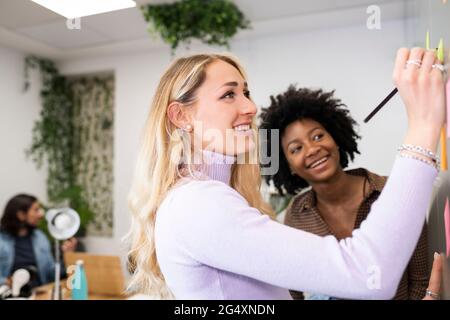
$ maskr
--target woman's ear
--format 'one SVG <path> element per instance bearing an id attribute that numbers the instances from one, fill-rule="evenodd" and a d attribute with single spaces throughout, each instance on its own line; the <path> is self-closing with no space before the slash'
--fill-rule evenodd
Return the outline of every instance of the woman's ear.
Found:
<path id="1" fill-rule="evenodd" d="M 18 211 L 17 214 L 17 219 L 22 222 L 26 221 L 27 215 L 24 211 Z"/>
<path id="2" fill-rule="evenodd" d="M 187 131 L 191 131 L 188 129 L 192 128 L 192 126 L 190 122 L 190 118 L 185 108 L 181 103 L 177 102 L 174 102 L 170 103 L 167 109 L 167 115 L 171 123 L 175 125 L 178 128 L 183 129 Z"/>

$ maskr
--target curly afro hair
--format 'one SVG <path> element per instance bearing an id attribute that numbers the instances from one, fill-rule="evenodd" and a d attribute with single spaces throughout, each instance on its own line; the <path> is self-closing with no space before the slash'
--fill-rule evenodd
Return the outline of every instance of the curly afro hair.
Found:
<path id="1" fill-rule="evenodd" d="M 279 129 L 279 170 L 273 175 L 267 175 L 264 177 L 267 183 L 273 182 L 280 195 L 284 195 L 285 191 L 289 194 L 294 195 L 303 189 L 309 186 L 308 182 L 296 175 L 292 175 L 287 160 L 281 147 L 281 140 L 288 125 L 298 120 L 309 119 L 313 120 L 321 124 L 333 138 L 339 148 L 340 164 L 342 168 L 346 168 L 349 162 L 349 159 L 354 160 L 355 153 L 359 154 L 357 139 L 361 138 L 355 131 L 356 121 L 350 116 L 346 106 L 341 100 L 333 97 L 335 91 L 327 92 L 320 90 L 313 90 L 305 88 L 301 88 L 297 89 L 295 85 L 290 85 L 287 91 L 274 97 L 270 97 L 271 103 L 269 107 L 263 108 L 260 116 L 261 122 L 260 129 L 267 129 L 267 136 L 264 137 L 267 142 L 267 150 L 268 156 L 271 156 L 271 148 L 270 129 Z"/>

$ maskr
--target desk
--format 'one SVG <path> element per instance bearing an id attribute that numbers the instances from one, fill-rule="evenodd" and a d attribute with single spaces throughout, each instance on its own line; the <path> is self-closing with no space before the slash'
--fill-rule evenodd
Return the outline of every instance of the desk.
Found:
<path id="1" fill-rule="evenodd" d="M 51 283 L 35 288 L 36 292 L 33 300 L 51 300 L 51 294 L 53 286 L 53 283 Z M 88 293 L 88 300 L 125 300 L 129 297 L 125 295 L 119 296 L 107 295 L 103 295 Z M 71 291 L 66 287 L 65 283 L 62 279 L 62 287 L 63 300 L 71 300 Z"/>

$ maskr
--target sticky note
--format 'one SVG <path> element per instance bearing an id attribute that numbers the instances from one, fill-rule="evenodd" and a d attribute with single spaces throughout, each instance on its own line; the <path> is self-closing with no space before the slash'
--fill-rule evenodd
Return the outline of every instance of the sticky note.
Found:
<path id="1" fill-rule="evenodd" d="M 447 196 L 446 201 L 444 213 L 445 234 L 446 244 L 446 254 L 448 258 L 450 255 L 450 214 L 449 201 Z"/>
<path id="2" fill-rule="evenodd" d="M 448 170 L 447 151 L 447 137 L 446 133 L 445 124 L 444 126 L 441 130 L 440 140 L 441 148 L 441 169 L 442 171 L 446 171 Z"/>
<path id="3" fill-rule="evenodd" d="M 444 62 L 444 43 L 442 37 L 439 42 L 438 48 L 437 51 L 437 56 L 438 60 L 442 63 Z"/>
<path id="4" fill-rule="evenodd" d="M 450 138 L 450 77 L 446 85 L 446 104 L 447 126 L 447 137 Z"/>
<path id="5" fill-rule="evenodd" d="M 448 129 L 446 131 L 445 126 L 441 129 L 440 144 L 441 142 L 441 170 L 446 171 L 448 170 L 446 141 L 447 143 Z M 438 60 L 442 63 L 444 63 L 444 43 L 442 37 L 439 42 L 438 48 L 437 51 L 437 56 Z M 450 124 L 448 121 L 447 120 L 447 124 Z M 448 102 L 447 104 L 447 109 L 448 107 Z M 447 113 L 447 118 L 448 116 L 448 111 Z M 447 97 L 448 99 L 448 94 Z"/>

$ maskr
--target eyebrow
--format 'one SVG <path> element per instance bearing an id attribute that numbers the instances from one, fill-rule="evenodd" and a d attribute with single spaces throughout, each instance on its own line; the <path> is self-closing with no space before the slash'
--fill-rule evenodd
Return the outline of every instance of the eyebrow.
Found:
<path id="1" fill-rule="evenodd" d="M 293 138 L 295 139 L 290 140 L 287 145 L 288 148 L 289 146 L 289 145 L 295 142 L 299 142 L 297 138 Z M 313 128 L 307 132 L 308 135 L 312 133 L 314 130 L 321 129 L 320 127 L 317 127 Z"/>
<path id="2" fill-rule="evenodd" d="M 224 84 L 220 87 L 217 89 L 220 89 L 227 86 L 236 87 L 240 86 L 239 85 L 239 83 L 235 81 L 230 81 L 232 82 L 228 82 Z M 248 88 L 248 83 L 246 82 L 244 82 L 244 88 Z"/>

